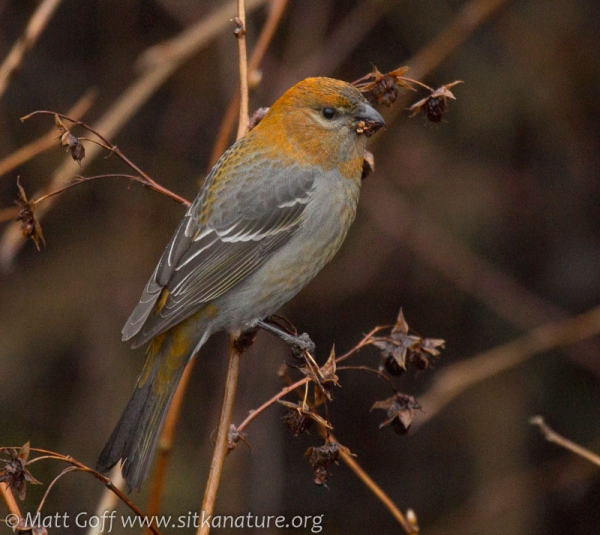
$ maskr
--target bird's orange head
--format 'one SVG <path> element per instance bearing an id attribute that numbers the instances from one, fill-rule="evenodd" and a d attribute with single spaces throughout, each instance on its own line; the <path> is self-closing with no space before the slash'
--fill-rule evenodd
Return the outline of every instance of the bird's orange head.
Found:
<path id="1" fill-rule="evenodd" d="M 319 77 L 306 79 L 298 83 L 281 96 L 271 107 L 267 114 L 255 129 L 257 134 L 277 152 L 280 158 L 288 157 L 299 165 L 319 165 L 325 170 L 337 165 L 344 174 L 356 175 L 356 169 L 361 168 L 366 144 L 366 137 L 386 124 L 380 114 L 374 110 L 360 92 L 350 84 L 339 80 Z"/>

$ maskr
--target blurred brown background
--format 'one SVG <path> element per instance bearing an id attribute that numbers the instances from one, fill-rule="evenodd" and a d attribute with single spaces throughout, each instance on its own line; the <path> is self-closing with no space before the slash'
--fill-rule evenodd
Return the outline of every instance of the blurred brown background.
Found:
<path id="1" fill-rule="evenodd" d="M 464 31 L 465 40 L 424 80 L 433 86 L 464 79 L 441 125 L 393 109 L 389 126 L 372 144 L 378 170 L 365 181 L 358 218 L 341 253 L 282 313 L 311 335 L 323 362 L 333 342 L 340 353 L 350 348 L 374 325 L 392 323 L 401 305 L 411 326 L 424 335 L 446 339 L 447 349 L 433 371 L 405 374 L 398 383 L 401 391 L 423 397 L 439 373 L 460 361 L 521 336 L 534 327 L 593 308 L 600 301 L 600 104 L 599 3 L 594 0 L 509 1 L 474 29 Z M 540 354 L 469 389 L 405 437 L 378 427 L 380 415 L 368 412 L 373 402 L 389 394 L 381 380 L 358 372 L 345 372 L 330 411 L 337 437 L 402 509 L 414 508 L 424 534 L 591 534 L 600 532 L 600 480 L 598 468 L 544 441 L 527 419 L 541 413 L 554 428 L 579 443 L 600 452 L 600 338 L 573 346 Z M 33 446 L 60 451 L 92 466 L 129 396 L 145 355 L 143 349 L 133 351 L 120 341 L 120 331 L 184 209 L 168 199 L 118 178 L 84 184 L 63 194 L 42 221 L 47 247 L 40 253 L 28 242 L 0 275 L 0 445 L 20 445 L 30 438 Z M 35 118 L 22 125 L 18 118 L 38 108 L 65 112 L 88 89 L 95 86 L 99 97 L 84 120 L 94 124 L 137 77 L 136 61 L 148 47 L 178 34 L 225 3 L 214 0 L 64 0 L 0 100 L 0 159 L 49 130 L 52 118 Z M 268 105 L 286 88 L 307 75 L 328 75 L 351 81 L 377 66 L 384 71 L 411 64 L 412 59 L 457 20 L 475 21 L 463 8 L 488 2 L 439 1 L 291 0 L 262 66 L 262 82 L 251 97 L 251 109 Z M 222 514 L 324 514 L 323 533 L 401 533 L 394 520 L 343 464 L 334 468 L 328 490 L 314 486 L 304 450 L 321 442 L 315 432 L 294 439 L 280 421 L 284 410 L 275 406 L 248 429 L 252 451 L 242 445 L 229 457 L 216 508 Z M 205 171 L 222 116 L 237 83 L 237 56 L 231 25 L 181 66 L 111 140 L 157 181 L 191 200 Z M 175 515 L 197 510 L 201 501 L 222 389 L 227 338 L 217 335 L 203 349 L 188 392 L 169 473 L 163 511 Z M 290 354 L 278 341 L 263 333 L 244 359 L 235 422 L 277 392 L 281 385 L 275 371 Z M 68 156 L 58 147 L 0 177 L 1 208 L 13 205 L 18 174 L 29 193 L 44 185 Z M 92 511 L 103 488 L 87 476 L 74 474 L 64 478 L 50 495 L 45 513 Z M 33 1 L 0 0 L 0 58 L 4 58 L 24 29 L 37 4 Z M 130 171 L 115 157 L 84 161 L 84 175 Z M 251 51 L 267 15 L 264 7 L 249 14 L 248 41 Z M 47 484 L 57 472 L 57 465 L 38 463 L 33 474 Z M 24 510 L 34 510 L 44 489 L 31 487 Z M 378 354 L 370 347 L 353 360 L 377 366 Z M 135 500 L 144 508 L 146 491 Z M 424 95 L 397 104 L 405 107 Z M 81 170 L 71 161 L 72 176 Z"/>

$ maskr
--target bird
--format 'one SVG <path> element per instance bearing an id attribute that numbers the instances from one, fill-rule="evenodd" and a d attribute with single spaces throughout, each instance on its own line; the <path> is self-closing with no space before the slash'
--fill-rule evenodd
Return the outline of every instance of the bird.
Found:
<path id="1" fill-rule="evenodd" d="M 302 289 L 339 250 L 357 211 L 367 137 L 385 125 L 384 119 L 353 85 L 333 78 L 314 77 L 300 81 L 274 102 L 260 122 L 226 151 L 212 168 L 166 247 L 137 304 L 122 330 L 123 340 L 130 341 L 133 349 L 148 343 L 145 363 L 128 404 L 98 459 L 97 470 L 104 474 L 119 462 L 129 493 L 134 488 L 139 491 L 148 475 L 166 412 L 186 366 L 212 334 L 219 331 L 237 332 L 268 324 L 265 320 Z"/>

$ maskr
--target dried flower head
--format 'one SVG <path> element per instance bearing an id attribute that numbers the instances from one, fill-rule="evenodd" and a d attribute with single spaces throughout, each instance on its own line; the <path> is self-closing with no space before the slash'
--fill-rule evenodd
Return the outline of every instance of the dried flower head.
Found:
<path id="1" fill-rule="evenodd" d="M 85 148 L 78 138 L 69 131 L 61 120 L 59 116 L 55 114 L 55 124 L 57 129 L 61 135 L 61 145 L 67 148 L 67 151 L 70 152 L 72 158 L 81 166 L 81 162 L 85 156 Z"/>
<path id="2" fill-rule="evenodd" d="M 28 199 L 24 189 L 20 183 L 20 179 L 18 176 L 17 181 L 17 185 L 19 193 L 19 198 L 14 201 L 20 208 L 17 220 L 21 222 L 21 231 L 24 237 L 29 238 L 33 240 L 38 251 L 40 250 L 40 241 L 45 247 L 46 243 L 42 231 L 41 226 L 34 214 L 36 203 Z"/>
<path id="3" fill-rule="evenodd" d="M 380 424 L 380 428 L 391 425 L 395 432 L 399 434 L 403 434 L 407 432 L 411 425 L 414 417 L 414 409 L 421 409 L 414 397 L 400 393 L 396 393 L 395 395 L 385 400 L 377 401 L 370 410 L 379 409 L 385 410 L 387 414 L 387 419 Z"/>
<path id="4" fill-rule="evenodd" d="M 27 468 L 27 462 L 30 451 L 30 446 L 29 441 L 20 448 L 12 448 L 8 450 L 10 458 L 1 460 L 5 463 L 0 472 L 0 482 L 6 483 L 12 492 L 18 495 L 21 500 L 24 500 L 26 496 L 26 483 L 37 484 L 41 484 L 41 482 L 34 478 Z"/>
<path id="5" fill-rule="evenodd" d="M 398 86 L 411 90 L 413 89 L 403 78 L 404 74 L 408 71 L 408 67 L 402 67 L 384 74 L 374 67 L 372 72 L 353 83 L 357 89 L 365 94 L 366 97 L 371 101 L 381 105 L 392 106 L 395 102 L 398 96 Z"/>
<path id="6" fill-rule="evenodd" d="M 440 123 L 447 108 L 448 100 L 451 99 L 456 100 L 454 94 L 448 89 L 458 84 L 463 83 L 462 81 L 455 81 L 455 82 L 442 86 L 435 90 L 431 90 L 431 94 L 412 105 L 408 110 L 412 112 L 410 116 L 412 117 L 421 112 L 425 114 L 429 121 L 436 123 Z"/>
<path id="7" fill-rule="evenodd" d="M 392 375 L 399 375 L 405 372 L 409 363 L 417 370 L 423 370 L 431 367 L 431 360 L 439 355 L 445 341 L 441 339 L 424 338 L 411 331 L 404 317 L 402 309 L 401 308 L 396 323 L 387 337 L 373 337 L 373 344 L 381 350 L 382 360 L 379 371 L 385 369 Z"/>
<path id="8" fill-rule="evenodd" d="M 346 447 L 341 445 L 336 442 L 327 442 L 323 445 L 318 447 L 309 447 L 305 453 L 304 458 L 308 457 L 309 464 L 313 467 L 314 473 L 314 482 L 318 485 L 322 485 L 326 487 L 329 475 L 328 470 L 332 464 L 337 463 L 340 453 L 352 455 L 351 451 Z"/>

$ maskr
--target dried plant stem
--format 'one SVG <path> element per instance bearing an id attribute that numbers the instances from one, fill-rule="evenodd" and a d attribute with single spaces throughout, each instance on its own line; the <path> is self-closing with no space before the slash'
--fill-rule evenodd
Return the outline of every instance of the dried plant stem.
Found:
<path id="1" fill-rule="evenodd" d="M 272 405 L 276 404 L 278 400 L 309 382 L 310 378 L 306 377 L 292 384 L 288 385 L 258 408 L 250 412 L 240 425 L 236 427 L 236 431 L 240 433 L 256 418 Z M 366 334 L 360 342 L 346 353 L 340 356 L 335 359 L 336 365 L 344 361 L 362 348 L 372 343 L 371 339 L 374 334 L 387 327 L 384 326 L 376 327 Z"/>
<path id="2" fill-rule="evenodd" d="M 105 487 L 103 493 L 94 513 L 96 517 L 100 518 L 105 512 L 114 510 L 118 503 L 118 497 L 109 487 Z M 125 482 L 121 471 L 121 467 L 117 464 L 111 471 L 108 476 L 112 482 L 112 486 L 120 489 L 124 489 Z M 85 535 L 102 535 L 102 523 L 91 523 Z M 152 513 L 148 511 L 148 516 L 152 516 Z M 148 528 L 148 533 L 152 533 L 151 532 Z"/>
<path id="3" fill-rule="evenodd" d="M 249 119 L 248 108 L 249 107 L 248 100 L 248 70 L 247 59 L 246 36 L 246 21 L 245 0 L 238 0 L 238 17 L 235 19 L 236 25 L 235 35 L 237 40 L 239 63 L 240 104 L 239 111 L 238 129 L 236 138 L 239 139 L 245 135 L 248 130 Z"/>
<path id="4" fill-rule="evenodd" d="M 271 5 L 268 16 L 266 21 L 248 62 L 248 78 L 250 79 L 258 68 L 274 35 L 283 14 L 288 3 L 288 0 L 274 0 Z M 212 167 L 228 146 L 231 133 L 234 127 L 235 121 L 239 114 L 240 101 L 239 90 L 235 94 L 231 99 L 222 121 L 214 144 L 209 163 L 209 166 Z"/>
<path id="5" fill-rule="evenodd" d="M 232 333 L 230 337 L 229 354 L 224 394 L 219 422 L 217 430 L 216 441 L 200 513 L 200 517 L 209 516 L 213 514 L 218 489 L 223 468 L 229 449 L 229 434 L 241 359 L 245 346 L 239 342 L 239 333 Z M 243 137 L 248 129 L 248 79 L 246 45 L 246 15 L 245 0 L 238 0 L 238 14 L 235 20 L 236 24 L 235 35 L 237 39 L 238 46 L 240 77 L 240 109 L 237 139 Z M 198 528 L 197 535 L 207 535 L 210 531 L 210 524 L 202 522 Z"/>
<path id="6" fill-rule="evenodd" d="M 196 358 L 188 363 L 188 364 L 182 376 L 167 413 L 163 427 L 159 439 L 157 451 L 157 460 L 153 475 L 152 485 L 146 510 L 149 517 L 158 515 L 160 508 L 160 504 L 168 463 L 173 445 L 177 425 L 180 417 L 182 404 Z"/>
<path id="7" fill-rule="evenodd" d="M 0 494 L 10 514 L 16 515 L 20 518 L 23 518 L 19 508 L 14 496 L 6 483 L 0 481 Z"/>
<path id="8" fill-rule="evenodd" d="M 564 437 L 557 433 L 547 425 L 542 416 L 535 416 L 530 419 L 530 423 L 537 426 L 546 440 L 556 444 L 568 450 L 600 467 L 600 456 Z"/>
<path id="9" fill-rule="evenodd" d="M 0 160 L 0 176 L 4 175 L 38 155 L 56 145 L 57 137 L 57 129 L 53 127 L 49 132 L 36 140 L 22 147 Z M 95 90 L 88 90 L 73 106 L 66 114 L 75 120 L 79 120 L 90 108 L 97 96 Z"/>
<path id="10" fill-rule="evenodd" d="M 408 535 L 412 535 L 418 533 L 405 516 L 391 499 L 375 481 L 366 473 L 353 456 L 340 449 L 339 453 L 342 460 L 388 510 L 401 526 Z M 319 428 L 321 434 L 326 440 L 328 431 L 324 426 L 320 425 Z M 334 442 L 339 442 L 329 430 L 328 440 Z"/>
<path id="11" fill-rule="evenodd" d="M 238 380 L 241 357 L 244 349 L 237 342 L 237 334 L 231 334 L 230 341 L 229 356 L 224 395 L 218 427 L 216 441 L 208 478 L 200 513 L 201 517 L 205 518 L 213 514 L 216 497 L 223 467 L 229 448 L 229 435 L 231 419 Z M 207 535 L 210 531 L 210 524 L 202 522 L 198 528 L 197 535 Z"/>
<path id="12" fill-rule="evenodd" d="M 0 97 L 3 95 L 12 77 L 20 66 L 27 52 L 32 49 L 41 34 L 62 0 L 43 0 L 38 6 L 36 10 L 30 19 L 23 35 L 16 41 L 8 55 L 0 66 Z"/>
<path id="13" fill-rule="evenodd" d="M 414 421 L 413 426 L 419 426 L 431 419 L 455 398 L 474 385 L 521 364 L 535 355 L 559 347 L 567 346 L 594 336 L 600 333 L 600 307 L 597 307 L 575 317 L 547 324 L 532 330 L 522 337 L 503 345 L 484 352 L 476 356 L 444 368 L 436 373 L 432 387 L 418 400 L 426 410 L 419 419 Z"/>
<path id="14" fill-rule="evenodd" d="M 41 455 L 29 460 L 27 464 L 30 465 L 36 462 L 44 460 L 54 460 L 64 462 L 78 471 L 90 474 L 96 479 L 100 481 L 123 502 L 137 515 L 143 518 L 147 516 L 125 495 L 111 479 L 82 463 L 70 456 L 39 448 L 31 448 L 31 451 Z M 0 492 L 9 506 L 10 496 L 7 501 L 4 484 L 0 482 Z M 160 531 L 152 525 L 150 528 L 154 535 L 161 535 Z M 14 447 L 1 447 L 0 451 L 5 451 L 10 449 L 17 450 L 21 448 L 12 446 Z"/>
<path id="15" fill-rule="evenodd" d="M 178 40 L 170 40 L 167 45 L 159 48 L 164 52 L 168 48 L 169 53 L 163 53 L 157 61 L 145 64 L 143 72 L 122 94 L 93 127 L 95 131 L 100 132 L 108 138 L 113 137 L 173 73 L 185 62 L 228 26 L 230 18 L 235 12 L 236 0 L 231 0 L 201 21 L 183 32 Z M 7 228 L 0 242 L 0 264 L 9 265 L 17 253 L 25 242 L 18 221 Z M 48 191 L 56 189 L 72 177 L 74 162 L 69 158 L 53 173 Z M 86 165 L 94 160 L 101 152 L 101 147 L 92 145 L 86 151 Z M 52 206 L 52 201 L 37 208 L 36 217 L 39 221 Z M 247 10 L 254 9 L 264 4 L 267 0 L 247 0 Z M 154 47 L 150 50 L 157 52 L 158 48 Z"/>

